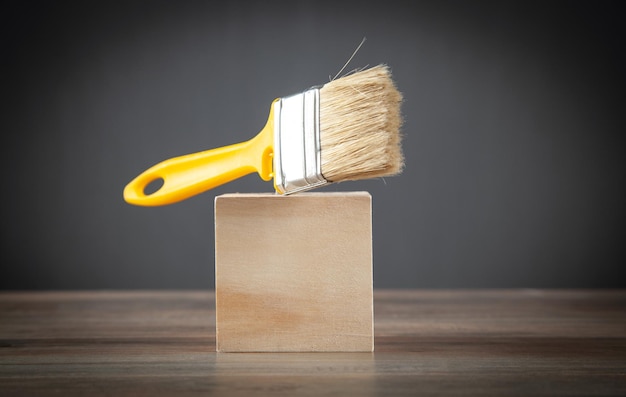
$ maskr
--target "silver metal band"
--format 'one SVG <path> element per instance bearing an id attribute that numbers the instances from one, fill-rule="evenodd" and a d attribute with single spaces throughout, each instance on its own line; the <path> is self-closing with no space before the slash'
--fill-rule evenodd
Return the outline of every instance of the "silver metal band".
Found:
<path id="1" fill-rule="evenodd" d="M 321 147 L 319 121 L 319 88 L 313 88 L 302 93 L 279 99 L 274 104 L 274 181 L 277 192 L 281 194 L 290 194 L 314 188 L 327 183 L 321 172 Z"/>

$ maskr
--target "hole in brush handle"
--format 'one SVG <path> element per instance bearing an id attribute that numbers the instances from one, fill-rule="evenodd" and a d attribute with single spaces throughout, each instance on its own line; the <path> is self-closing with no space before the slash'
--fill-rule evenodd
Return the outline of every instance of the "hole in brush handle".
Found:
<path id="1" fill-rule="evenodd" d="M 143 193 L 146 197 L 153 194 L 160 190 L 163 186 L 165 181 L 162 177 L 156 177 L 156 178 L 147 183 L 145 187 L 143 189 Z"/>
<path id="2" fill-rule="evenodd" d="M 137 205 L 146 206 L 153 206 L 167 204 L 167 202 L 162 200 L 162 196 L 167 190 L 166 181 L 166 177 L 158 173 L 148 170 L 134 179 L 124 187 L 123 195 L 126 202 Z"/>

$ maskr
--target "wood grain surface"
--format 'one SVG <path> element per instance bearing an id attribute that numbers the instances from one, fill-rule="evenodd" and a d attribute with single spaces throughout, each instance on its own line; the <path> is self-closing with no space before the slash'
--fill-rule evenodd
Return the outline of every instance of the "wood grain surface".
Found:
<path id="1" fill-rule="evenodd" d="M 253 395 L 291 396 L 466 395 L 626 396 L 626 291 L 547 290 L 398 291 L 375 291 L 375 353 L 215 353 L 215 292 L 0 292 L 0 395 L 68 396 L 101 395 L 123 396 L 200 395 L 248 396 Z"/>
<path id="2" fill-rule="evenodd" d="M 217 350 L 221 352 L 371 352 L 373 348 L 373 292 L 371 195 L 366 192 L 334 192 L 330 193 L 305 193 L 289 196 L 270 194 L 228 194 L 215 197 L 215 269 Z"/>

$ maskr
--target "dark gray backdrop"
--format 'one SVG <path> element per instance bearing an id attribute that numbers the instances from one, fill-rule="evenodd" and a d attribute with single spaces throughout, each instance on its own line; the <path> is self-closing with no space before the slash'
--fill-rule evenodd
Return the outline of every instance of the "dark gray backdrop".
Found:
<path id="1" fill-rule="evenodd" d="M 325 190 L 368 190 L 374 198 L 375 287 L 624 287 L 624 180 L 625 53 L 623 19 L 617 3 L 444 1 L 422 2 L 297 2 L 92 1 L 88 2 L 13 2 L 2 11 L 2 270 L 1 289 L 120 288 L 209 288 L 213 286 L 213 199 L 225 192 L 271 192 L 273 186 L 252 175 L 179 204 L 151 209 L 124 204 L 121 191 L 127 182 L 150 165 L 167 158 L 249 139 L 264 125 L 271 100 L 325 82 L 338 71 L 364 36 L 368 39 L 349 68 L 388 63 L 404 96 L 406 170 L 400 177 L 335 185 Z"/>

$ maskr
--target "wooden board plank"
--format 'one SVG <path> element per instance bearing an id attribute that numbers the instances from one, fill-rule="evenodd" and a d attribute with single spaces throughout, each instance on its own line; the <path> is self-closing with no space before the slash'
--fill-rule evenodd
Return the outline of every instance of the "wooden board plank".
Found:
<path id="1" fill-rule="evenodd" d="M 222 395 L 231 397 L 257 395 L 288 396 L 438 395 L 577 396 L 585 395 L 626 396 L 626 290 L 376 290 L 374 294 L 376 319 L 376 353 L 257 353 L 219 354 L 215 352 L 215 304 L 213 291 L 146 291 L 0 292 L 0 396 L 80 396 L 89 395 L 142 396 L 191 396 Z"/>
<path id="2" fill-rule="evenodd" d="M 373 328 L 371 196 L 365 192 L 345 193 L 307 193 L 290 196 L 282 196 L 271 194 L 230 194 L 217 197 L 215 202 L 217 351 L 236 352 L 353 351 L 373 351 Z"/>

